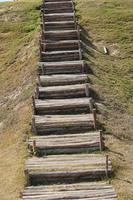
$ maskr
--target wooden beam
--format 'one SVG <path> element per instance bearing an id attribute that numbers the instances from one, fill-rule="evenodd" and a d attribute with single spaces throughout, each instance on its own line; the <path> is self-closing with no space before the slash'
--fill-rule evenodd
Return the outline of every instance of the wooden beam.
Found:
<path id="1" fill-rule="evenodd" d="M 37 82 L 36 86 L 35 97 L 38 98 L 39 98 L 39 84 Z"/>
<path id="2" fill-rule="evenodd" d="M 103 151 L 103 140 L 102 131 L 100 129 L 100 151 Z"/>
<path id="3" fill-rule="evenodd" d="M 100 144 L 99 137 L 100 132 L 99 131 L 95 132 L 95 131 L 93 132 L 86 132 L 83 134 L 74 134 L 58 135 L 40 136 L 34 136 L 30 138 L 28 143 L 31 150 L 32 148 L 33 150 L 33 145 L 36 146 L 36 150 L 40 155 L 49 154 L 53 154 L 51 155 L 58 153 L 56 154 L 69 153 L 76 153 L 87 152 L 85 151 L 91 152 L 98 151 L 99 149 Z M 34 145 L 33 141 L 36 141 L 36 144 Z"/>
<path id="4" fill-rule="evenodd" d="M 35 135 L 37 132 L 36 126 L 35 123 L 35 117 L 33 117 L 32 120 L 32 130 Z"/>
<path id="5" fill-rule="evenodd" d="M 49 75 L 66 74 L 80 74 L 82 70 L 83 61 L 77 60 L 75 61 L 69 61 L 47 62 L 40 62 L 39 65 L 39 74 L 46 75 L 46 74 Z M 46 68 L 46 70 L 42 70 L 44 69 Z M 44 73 L 45 72 L 47 73 Z"/>
<path id="6" fill-rule="evenodd" d="M 39 76 L 40 87 L 41 86 L 45 87 L 48 86 L 53 86 L 68 85 L 83 84 L 88 82 L 88 78 L 86 74 L 58 74 L 56 75 L 45 75 L 45 76 L 43 75 Z"/>
<path id="7" fill-rule="evenodd" d="M 101 180 L 101 178 L 105 178 L 106 176 L 105 168 L 106 160 L 105 156 L 100 154 L 72 154 L 71 156 L 69 155 L 53 155 L 47 156 L 44 158 L 40 158 L 32 157 L 34 158 L 29 158 L 26 164 L 26 168 L 29 172 L 30 180 L 32 180 L 32 184 L 45 184 L 46 180 L 50 183 L 54 183 L 60 181 L 75 181 L 82 180 L 80 181 L 87 180 Z M 111 163 L 108 162 L 108 174 L 109 176 L 112 172 L 112 167 Z"/>
<path id="8" fill-rule="evenodd" d="M 85 182 L 66 184 L 57 184 L 37 186 L 30 186 L 26 188 L 25 189 L 23 193 L 23 198 L 21 199 L 32 200 L 30 199 L 36 200 L 40 198 L 40 200 L 49 199 L 55 200 L 60 199 L 64 199 L 68 200 L 72 199 L 87 200 L 117 200 L 117 196 L 115 191 L 113 187 L 105 181 L 99 182 Z"/>
<path id="9" fill-rule="evenodd" d="M 95 130 L 94 129 L 93 115 L 91 114 L 78 114 L 74 115 L 51 115 L 35 116 L 35 124 L 38 135 L 54 134 L 59 133 L 57 134 L 70 133 L 75 133 L 87 131 L 91 130 Z"/>
<path id="10" fill-rule="evenodd" d="M 94 108 L 94 102 L 93 98 L 89 98 L 89 103 L 90 111 L 92 112 Z"/>
<path id="11" fill-rule="evenodd" d="M 56 114 L 69 114 L 74 113 L 72 114 L 86 113 L 90 113 L 92 112 L 91 103 L 90 104 L 91 98 L 86 98 L 86 97 L 84 98 L 79 98 L 61 99 L 48 99 L 47 101 L 45 100 L 38 99 L 34 100 L 35 112 L 37 115 Z"/>
<path id="12" fill-rule="evenodd" d="M 37 73 L 37 80 L 38 86 L 41 86 L 41 81 L 39 73 Z"/>
<path id="13" fill-rule="evenodd" d="M 97 116 L 96 109 L 93 109 L 93 113 L 94 125 L 94 129 L 98 128 L 97 127 Z"/>
<path id="14" fill-rule="evenodd" d="M 90 95 L 90 91 L 88 83 L 87 85 L 86 83 L 85 88 L 86 97 L 89 97 Z"/>
<path id="15" fill-rule="evenodd" d="M 109 159 L 107 154 L 106 156 L 106 174 L 107 180 L 109 177 Z"/>
<path id="16" fill-rule="evenodd" d="M 34 116 L 36 114 L 36 110 L 35 99 L 33 95 L 32 98 L 32 105 Z"/>
<path id="17" fill-rule="evenodd" d="M 86 97 L 86 84 L 76 84 L 72 85 L 63 85 L 59 86 L 45 87 L 39 87 L 38 92 L 39 92 L 38 94 L 40 95 L 38 95 L 40 99 L 60 99 L 67 98 L 65 99 L 72 98 L 77 98 Z M 89 95 L 88 93 L 88 95 L 87 98 Z M 89 91 L 88 92 L 89 94 Z"/>
<path id="18" fill-rule="evenodd" d="M 33 151 L 33 155 L 36 155 L 36 140 L 33 140 L 33 146 L 32 144 Z"/>

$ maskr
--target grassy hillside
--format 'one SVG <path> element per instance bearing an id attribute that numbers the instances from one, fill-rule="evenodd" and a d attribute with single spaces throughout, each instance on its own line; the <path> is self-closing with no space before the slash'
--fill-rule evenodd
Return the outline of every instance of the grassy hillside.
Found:
<path id="1" fill-rule="evenodd" d="M 132 0 L 122 1 L 124 0 L 76 0 L 77 13 L 81 25 L 87 30 L 88 34 L 84 37 L 87 48 L 86 56 L 92 69 L 93 73 L 90 77 L 93 87 L 97 94 L 96 99 L 98 106 L 102 113 L 101 122 L 105 128 L 106 143 L 108 146 L 108 152 L 112 159 L 115 172 L 114 179 L 110 181 L 115 185 L 120 200 L 132 200 L 133 187 L 132 186 L 133 177 L 132 160 L 133 151 L 132 146 L 133 135 L 131 130 L 132 126 L 133 112 L 132 106 L 133 92 L 133 87 L 132 76 L 133 72 L 132 41 L 132 34 L 133 26 L 132 22 L 133 16 L 133 7 Z M 23 188 L 25 181 L 23 172 L 24 168 L 24 162 L 27 156 L 27 151 L 25 142 L 30 131 L 31 113 L 31 102 L 30 98 L 34 91 L 35 85 L 36 67 L 38 56 L 39 10 L 40 0 L 24 0 L 19 2 L 7 3 L 0 3 L 0 39 L 1 43 L 0 48 L 0 85 L 0 105 L 1 109 L 0 114 L 0 178 L 0 200 L 17 200 L 20 192 Z M 103 50 L 103 46 L 109 47 L 109 55 L 104 55 Z"/>
<path id="2" fill-rule="evenodd" d="M 93 72 L 94 73 L 90 76 L 96 95 L 98 104 L 103 116 L 100 120 L 103 125 L 106 129 L 106 145 L 107 143 L 109 148 L 108 150 L 113 162 L 115 173 L 115 179 L 111 181 L 115 186 L 119 195 L 119 199 L 123 200 L 127 199 L 129 200 L 133 199 L 133 167 L 133 147 L 132 149 L 133 135 L 132 131 L 133 123 L 133 49 L 133 22 L 132 24 L 133 16 L 133 4 L 132 0 L 122 1 L 124 0 L 76 0 L 77 15 L 79 18 L 80 24 L 88 33 L 82 35 L 87 46 L 86 56 Z M 105 55 L 103 49 L 105 45 L 109 51 L 109 55 Z"/>
<path id="3" fill-rule="evenodd" d="M 0 138 L 0 197 L 1 200 L 17 200 L 20 192 L 23 188 L 24 184 L 24 176 L 23 172 L 24 166 L 24 161 L 27 155 L 27 149 L 26 151 L 25 141 L 28 133 L 30 133 L 31 112 L 30 97 L 34 90 L 35 82 L 35 72 L 37 63 L 38 55 L 38 46 L 39 14 L 39 9 L 40 1 L 36 0 L 32 0 L 28 1 L 24 1 L 9 3 L 0 3 L 0 39 L 1 43 L 0 48 L 0 93 Z"/>

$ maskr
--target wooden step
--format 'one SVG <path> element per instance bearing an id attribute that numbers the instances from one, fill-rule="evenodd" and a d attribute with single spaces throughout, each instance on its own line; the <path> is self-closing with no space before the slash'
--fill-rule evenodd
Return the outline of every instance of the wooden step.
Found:
<path id="1" fill-rule="evenodd" d="M 37 87 L 36 94 L 37 94 L 37 98 L 42 99 L 60 99 L 67 98 L 65 99 L 74 98 L 88 97 L 90 96 L 89 94 L 90 90 L 88 84 L 77 84 L 73 85 L 68 85 L 60 86 L 44 87 Z"/>
<path id="2" fill-rule="evenodd" d="M 44 31 L 44 36 L 46 41 L 50 42 L 53 41 L 68 40 L 78 40 L 78 32 L 75 28 L 75 30 L 60 30 L 48 31 Z"/>
<path id="3" fill-rule="evenodd" d="M 72 30 L 76 29 L 76 26 L 74 21 L 61 21 L 57 22 L 45 22 L 44 26 L 45 24 L 45 31 L 60 30 Z"/>
<path id="4" fill-rule="evenodd" d="M 41 61 L 50 62 L 54 62 L 54 61 L 56 62 L 60 60 L 61 61 L 65 61 L 69 60 L 71 61 L 80 60 L 80 50 L 68 50 L 66 51 L 51 51 L 41 52 Z"/>
<path id="5" fill-rule="evenodd" d="M 40 62 L 39 65 L 38 73 L 43 75 L 60 74 L 73 74 L 85 72 L 87 71 L 87 67 L 84 61 L 83 60 L 79 60 L 77 61 L 73 61 L 57 62 Z"/>
<path id="6" fill-rule="evenodd" d="M 50 8 L 46 8 L 44 7 L 43 11 L 44 9 L 44 13 L 48 14 L 57 13 L 72 13 L 73 11 L 73 7 L 61 7 L 63 8 L 58 7 L 54 8 L 55 7 Z"/>
<path id="7" fill-rule="evenodd" d="M 70 200 L 70 199 L 77 200 L 108 200 L 117 200 L 117 196 L 115 191 L 114 189 L 111 185 L 107 183 L 102 181 L 103 182 L 85 182 L 73 184 L 62 184 L 50 185 L 32 186 L 26 187 L 22 195 L 22 199 L 25 200 L 57 200 L 61 199 Z"/>
<path id="8" fill-rule="evenodd" d="M 72 50 L 78 50 L 80 46 L 80 44 L 81 44 L 79 40 L 65 40 L 63 41 L 53 42 L 49 42 L 45 41 L 44 43 L 43 40 L 41 44 L 42 46 L 42 50 L 45 51 L 57 51 Z"/>
<path id="9" fill-rule="evenodd" d="M 107 160 L 105 156 L 100 154 L 74 154 L 72 155 L 53 155 L 42 158 L 33 157 L 28 159 L 26 163 L 26 169 L 28 173 L 29 177 L 29 181 L 31 185 L 43 184 L 48 183 L 63 182 L 67 181 L 67 183 L 72 182 L 87 180 L 91 181 L 100 180 L 106 177 L 106 175 L 110 176 L 112 172 L 112 168 L 110 160 Z"/>
<path id="10" fill-rule="evenodd" d="M 99 131 L 95 132 L 89 132 L 82 134 L 73 134 L 61 135 L 43 136 L 35 136 L 30 138 L 28 144 L 33 153 L 35 153 L 38 155 L 54 154 L 71 153 L 91 152 L 93 151 L 102 150 L 104 145 L 102 138 L 101 132 Z"/>
<path id="11" fill-rule="evenodd" d="M 45 100 L 36 99 L 34 100 L 33 98 L 34 109 L 35 109 L 34 111 L 36 115 L 53 114 L 75 114 L 84 113 L 88 113 L 92 112 L 91 110 L 93 107 L 92 98 L 80 98 L 76 99 L 72 98 L 74 99 L 55 99 L 49 100 L 45 99 Z"/>
<path id="12" fill-rule="evenodd" d="M 53 1 L 49 1 L 51 2 L 47 1 L 45 3 L 45 7 L 54 7 L 52 6 L 56 7 L 56 6 L 58 7 L 61 6 L 59 7 L 64 6 L 72 6 L 72 2 L 74 2 L 72 0 L 66 1 L 67 0 L 59 1 L 61 0 L 57 0 Z"/>
<path id="13" fill-rule="evenodd" d="M 77 27 L 76 26 L 74 21 L 61 21 L 57 22 L 45 22 L 45 31 L 56 30 L 73 30 Z"/>
<path id="14" fill-rule="evenodd" d="M 96 125 L 95 119 L 93 114 L 80 114 L 78 115 L 47 115 L 43 116 L 35 115 L 33 119 L 33 124 L 35 132 L 39 135 L 54 134 L 58 134 L 73 133 L 86 131 L 90 130 L 94 130 Z"/>
<path id="15" fill-rule="evenodd" d="M 47 14 L 52 13 L 70 13 L 74 12 L 74 6 L 73 1 L 51 1 L 47 2 L 45 2 L 49 4 L 49 7 L 48 7 L 44 5 L 43 8 L 43 9 L 46 14 L 49 13 Z M 59 5 L 58 6 L 56 2 L 58 2 L 58 4 L 61 4 Z M 63 2 L 66 3 L 61 5 L 62 2 L 63 4 Z M 54 3 L 54 7 L 53 5 Z M 56 3 L 56 6 L 55 5 Z"/>
<path id="16" fill-rule="evenodd" d="M 58 8 L 63 9 L 69 8 L 73 8 L 73 4 L 72 1 L 56 1 L 52 2 L 45 2 L 45 8 L 47 9 L 56 8 L 54 9 Z"/>
<path id="17" fill-rule="evenodd" d="M 44 14 L 45 23 L 46 22 L 50 22 L 55 21 L 53 22 L 58 21 L 74 21 L 75 17 L 73 12 L 71 13 L 60 13 L 48 14 Z"/>
<path id="18" fill-rule="evenodd" d="M 45 75 L 45 76 L 43 75 L 39 76 L 39 82 L 40 86 L 46 87 L 47 86 L 60 86 L 67 85 L 82 84 L 89 82 L 88 76 L 85 74 L 73 74 L 71 75 L 67 74 L 64 74 L 60 75 Z"/>
<path id="19" fill-rule="evenodd" d="M 60 2 L 64 1 L 69 2 L 72 0 L 45 0 L 45 2 L 58 2 L 56 1 Z M 44 4 L 45 6 L 45 3 Z"/>

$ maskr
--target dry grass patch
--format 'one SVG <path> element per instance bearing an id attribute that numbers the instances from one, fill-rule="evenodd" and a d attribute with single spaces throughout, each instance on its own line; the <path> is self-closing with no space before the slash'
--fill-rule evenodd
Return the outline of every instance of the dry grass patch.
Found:
<path id="1" fill-rule="evenodd" d="M 133 125 L 132 121 L 133 121 L 133 81 L 133 59 L 132 54 L 133 50 L 132 45 L 132 35 L 133 25 L 132 21 L 133 17 L 133 7 L 132 0 L 125 1 L 121 0 L 77 0 L 77 14 L 79 17 L 80 23 L 88 32 L 85 44 L 88 45 L 86 56 L 94 74 L 89 76 L 92 81 L 93 87 L 97 94 L 96 96 L 96 100 L 102 113 L 101 122 L 105 128 L 106 142 L 108 146 L 108 151 L 113 161 L 115 176 L 112 182 L 117 189 L 119 200 L 126 200 L 124 199 L 133 200 L 133 177 L 132 160 L 133 150 L 132 146 L 133 138 L 132 129 Z M 109 55 L 105 55 L 103 51 L 105 45 L 109 51 Z"/>
<path id="2" fill-rule="evenodd" d="M 37 37 L 39 29 L 39 6 L 42 2 L 36 0 L 26 1 L 0 3 L 0 24 L 1 28 L 0 33 L 1 45 L 0 64 L 0 82 L 1 86 L 0 91 L 0 104 L 1 108 L 0 115 L 0 158 L 1 162 L 0 167 L 0 200 L 17 200 L 20 193 L 23 189 L 25 181 L 24 172 L 24 165 L 27 154 L 26 142 L 27 136 L 30 132 L 31 113 L 31 103 L 30 98 L 33 93 L 35 85 L 36 68 L 38 56 L 38 41 Z"/>

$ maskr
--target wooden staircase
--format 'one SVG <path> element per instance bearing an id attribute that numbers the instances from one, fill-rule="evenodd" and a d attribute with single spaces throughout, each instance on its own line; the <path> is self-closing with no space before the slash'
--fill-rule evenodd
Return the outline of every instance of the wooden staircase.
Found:
<path id="1" fill-rule="evenodd" d="M 98 130 L 97 112 L 95 107 L 95 103 L 91 94 L 91 86 L 87 74 L 89 68 L 83 58 L 83 51 L 81 48 L 81 40 L 80 35 L 81 31 L 76 21 L 74 8 L 74 4 L 72 0 L 45 0 L 42 6 L 41 13 L 41 28 L 40 51 L 40 60 L 38 66 L 38 81 L 35 96 L 32 98 L 34 115 L 32 121 L 32 127 L 34 135 L 29 139 L 28 144 L 32 156 L 26 161 L 25 172 L 27 179 L 27 186 L 22 195 L 22 200 L 61 200 L 65 199 L 72 200 L 116 200 L 117 196 L 112 186 L 107 183 L 107 179 L 112 175 L 112 167 L 111 162 L 108 157 L 101 153 L 105 146 L 102 131 Z"/>

